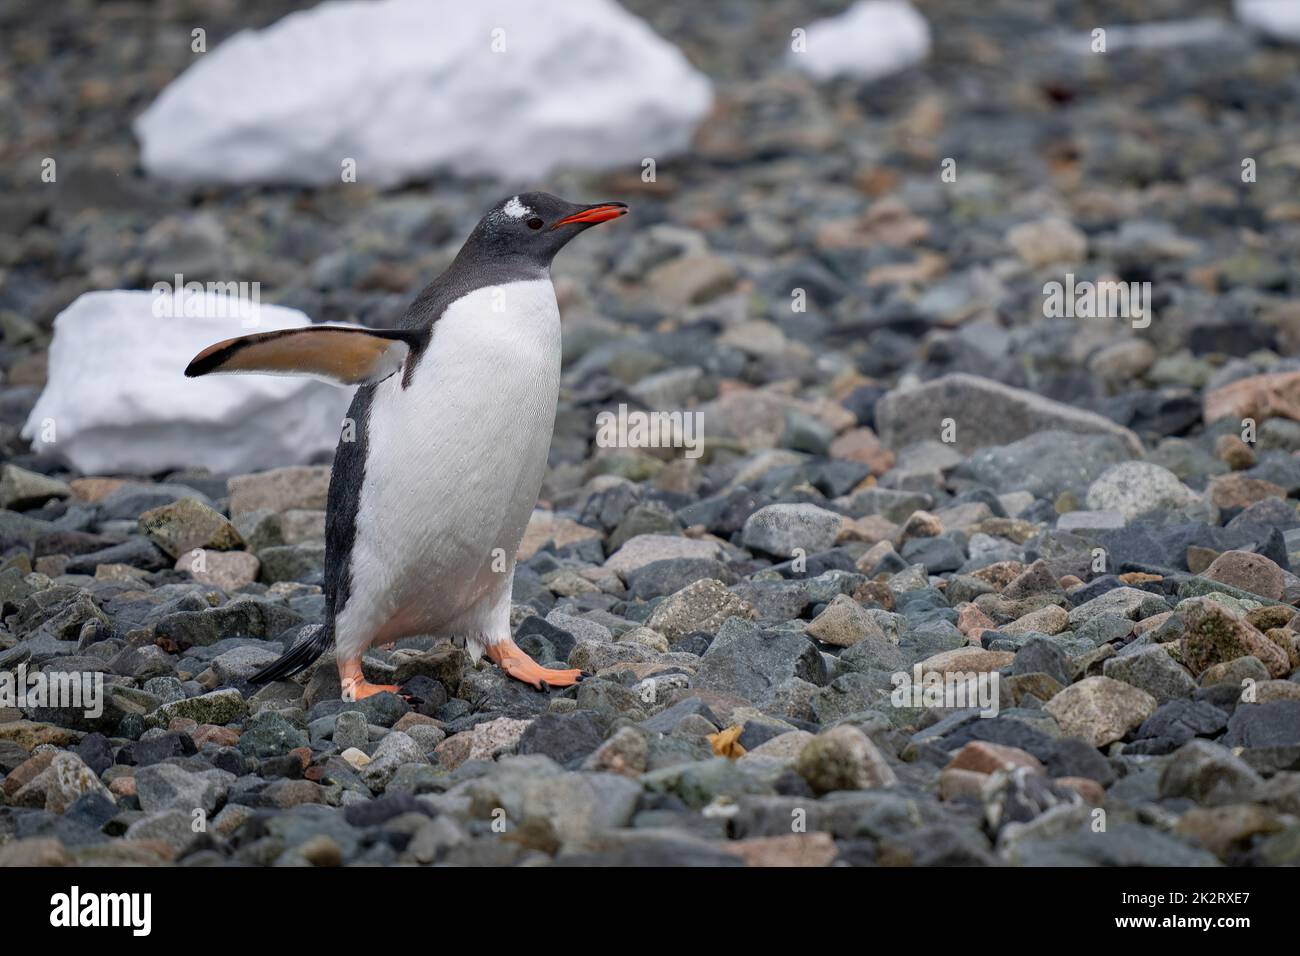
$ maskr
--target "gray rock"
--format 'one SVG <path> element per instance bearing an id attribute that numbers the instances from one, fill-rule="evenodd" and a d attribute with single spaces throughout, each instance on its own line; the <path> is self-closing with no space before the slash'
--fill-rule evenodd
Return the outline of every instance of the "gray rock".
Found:
<path id="1" fill-rule="evenodd" d="M 141 808 L 146 811 L 181 810 L 190 813 L 201 808 L 210 817 L 224 801 L 235 778 L 233 774 L 217 769 L 191 772 L 172 764 L 160 763 L 138 769 L 136 776 L 137 792 Z"/>
<path id="2" fill-rule="evenodd" d="M 1173 660 L 1162 644 L 1139 648 L 1136 652 L 1107 659 L 1102 666 L 1104 675 L 1142 689 L 1156 698 L 1157 702 L 1162 704 L 1172 700 L 1190 697 L 1196 687 L 1195 682 L 1185 668 Z"/>
<path id="3" fill-rule="evenodd" d="M 833 546 L 844 520 L 839 514 L 811 504 L 773 504 L 760 509 L 747 519 L 741 532 L 741 541 L 744 546 L 783 559 L 795 557 L 800 549 L 805 556 L 826 550 Z"/>
<path id="4" fill-rule="evenodd" d="M 1185 744 L 1174 753 L 1162 773 L 1159 786 L 1162 798 L 1185 797 L 1207 806 L 1226 805 L 1250 800 L 1263 779 L 1254 770 L 1225 747 L 1200 739 L 1194 739 Z"/>
<path id="5" fill-rule="evenodd" d="M 1001 493 L 1027 491 L 1040 498 L 1054 499 L 1068 491 L 1082 497 L 1090 483 L 1110 465 L 1127 460 L 1133 456 L 1133 448 L 1121 437 L 1105 434 L 1082 434 L 1066 431 L 1045 431 L 1029 435 L 1005 445 L 980 449 L 953 472 L 955 478 L 967 478 Z"/>
<path id="6" fill-rule="evenodd" d="M 1186 510 L 1196 503 L 1198 497 L 1171 472 L 1161 466 L 1141 461 L 1131 461 L 1117 464 L 1109 468 L 1088 487 L 1087 506 L 1096 511 L 1114 511 L 1131 520 L 1145 513 L 1157 510 Z"/>
<path id="7" fill-rule="evenodd" d="M 734 694 L 756 703 L 768 698 L 775 688 L 788 678 L 796 677 L 817 685 L 825 685 L 829 679 L 825 664 L 815 645 L 804 636 L 784 631 L 768 630 L 748 621 L 733 617 L 725 623 L 704 655 L 696 679 L 696 686 L 720 692 Z"/>
<path id="8" fill-rule="evenodd" d="M 334 718 L 333 741 L 340 750 L 355 748 L 365 751 L 369 746 L 369 720 L 364 712 L 353 710 L 339 712 Z"/>
<path id="9" fill-rule="evenodd" d="M 360 773 L 362 778 L 373 790 L 382 791 L 403 764 L 425 764 L 429 762 L 422 748 L 408 735 L 399 731 L 392 731 L 384 736 L 374 750 L 371 762 L 361 769 Z"/>
<path id="10" fill-rule="evenodd" d="M 1121 439 L 1135 456 L 1142 453 L 1141 441 L 1132 432 L 1099 415 L 1057 402 L 1034 393 L 970 374 L 953 373 L 906 390 L 894 389 L 877 402 L 875 411 L 877 431 L 886 447 L 897 448 L 940 436 L 944 418 L 953 418 L 957 423 L 956 445 L 965 452 L 991 445 L 1005 445 L 1037 432 L 1056 430 L 1090 434 L 1112 435 Z"/>

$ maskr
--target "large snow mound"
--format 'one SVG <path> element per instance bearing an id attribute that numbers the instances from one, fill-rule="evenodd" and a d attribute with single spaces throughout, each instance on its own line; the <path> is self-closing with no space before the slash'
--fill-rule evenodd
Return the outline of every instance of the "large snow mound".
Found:
<path id="1" fill-rule="evenodd" d="M 711 85 L 677 49 L 611 0 L 476 0 L 472 4 L 440 0 L 348 0 L 294 13 L 260 31 L 242 31 L 207 54 L 170 84 L 135 123 L 145 169 L 159 177 L 188 182 L 292 182 L 318 185 L 343 181 L 345 160 L 354 161 L 356 181 L 384 188 L 443 168 L 462 175 L 490 175 L 534 181 L 556 166 L 603 169 L 683 151 L 712 102 Z"/>

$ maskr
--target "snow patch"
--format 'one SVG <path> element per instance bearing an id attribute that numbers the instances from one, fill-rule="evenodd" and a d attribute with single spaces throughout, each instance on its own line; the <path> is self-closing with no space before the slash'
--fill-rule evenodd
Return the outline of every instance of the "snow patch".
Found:
<path id="1" fill-rule="evenodd" d="M 806 50 L 792 49 L 788 56 L 790 63 L 821 81 L 844 74 L 863 81 L 872 81 L 896 73 L 924 60 L 929 54 L 931 43 L 929 24 L 906 0 L 861 0 L 842 14 L 815 22 L 806 29 Z"/>
<path id="2" fill-rule="evenodd" d="M 46 385 L 21 432 L 37 452 L 53 454 L 83 474 L 151 474 L 177 468 L 205 467 L 217 474 L 237 474 L 279 466 L 306 463 L 328 455 L 336 446 L 352 392 L 304 378 L 261 375 L 214 375 L 187 380 L 182 372 L 198 352 L 221 340 L 247 334 L 311 325 L 307 315 L 289 308 L 260 304 L 256 329 L 247 327 L 237 316 L 238 306 L 218 294 L 207 292 L 199 310 L 207 317 L 156 317 L 154 293 L 143 291 L 103 291 L 83 294 L 56 317 Z"/>

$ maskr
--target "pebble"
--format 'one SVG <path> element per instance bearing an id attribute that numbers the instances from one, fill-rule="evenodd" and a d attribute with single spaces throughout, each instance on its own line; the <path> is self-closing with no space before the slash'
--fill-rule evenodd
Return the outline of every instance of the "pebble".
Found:
<path id="1" fill-rule="evenodd" d="M 1126 736 L 1155 711 L 1158 702 L 1150 693 L 1120 681 L 1103 676 L 1093 676 L 1065 688 L 1044 705 L 1044 709 L 1055 719 L 1065 734 L 1079 737 L 1096 747 L 1102 747 Z"/>
<path id="2" fill-rule="evenodd" d="M 861 730 L 850 725 L 841 725 L 819 735 L 806 743 L 800 753 L 796 765 L 799 773 L 817 794 L 840 790 L 856 790 L 895 786 L 898 782 L 896 775 L 876 746 Z"/>

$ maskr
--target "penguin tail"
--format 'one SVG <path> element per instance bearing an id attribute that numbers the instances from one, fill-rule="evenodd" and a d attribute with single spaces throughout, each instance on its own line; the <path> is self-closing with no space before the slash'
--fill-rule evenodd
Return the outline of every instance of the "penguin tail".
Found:
<path id="1" fill-rule="evenodd" d="M 333 629 L 331 625 L 315 624 L 309 626 L 302 631 L 299 639 L 276 660 L 254 674 L 248 680 L 254 684 L 263 684 L 286 679 L 302 671 L 325 653 L 333 639 Z"/>

